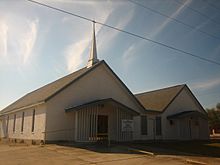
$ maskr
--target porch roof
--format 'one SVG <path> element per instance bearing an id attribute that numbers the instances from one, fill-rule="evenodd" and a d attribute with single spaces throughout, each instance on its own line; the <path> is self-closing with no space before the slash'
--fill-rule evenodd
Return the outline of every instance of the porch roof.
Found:
<path id="1" fill-rule="evenodd" d="M 134 115 L 139 115 L 139 113 L 138 112 L 123 104 L 111 98 L 106 98 L 108 99 L 93 100 L 95 101 L 88 102 L 80 105 L 67 108 L 65 108 L 65 112 L 68 112 L 81 110 L 81 109 L 86 107 L 89 106 L 97 104 L 99 104 L 112 103 L 124 108 Z"/>
<path id="2" fill-rule="evenodd" d="M 168 116 L 167 117 L 168 120 L 176 119 L 188 117 L 193 117 L 197 116 L 202 118 L 207 119 L 207 115 L 204 114 L 200 112 L 196 111 L 184 111 L 179 113 L 178 113 Z"/>

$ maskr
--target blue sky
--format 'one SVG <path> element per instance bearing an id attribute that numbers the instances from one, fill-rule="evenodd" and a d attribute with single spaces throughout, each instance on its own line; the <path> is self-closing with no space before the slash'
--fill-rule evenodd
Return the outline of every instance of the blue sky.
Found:
<path id="1" fill-rule="evenodd" d="M 25 94 L 29 92 L 85 66 L 89 57 L 89 51 L 92 33 L 92 23 L 86 21 L 69 15 L 65 14 L 22 0 L 17 1 L 13 0 L 0 0 L 0 7 L 0 109 L 2 109 Z M 143 0 L 137 1 L 146 6 L 185 23 L 197 29 L 192 29 L 127 1 L 105 0 L 96 1 L 88 0 L 83 1 L 75 0 L 38 0 L 38 1 L 99 21 L 134 33 L 169 45 L 186 51 L 215 61 L 220 62 L 220 39 L 216 39 L 198 31 L 198 29 L 217 37 L 220 38 L 220 1 L 216 0 Z M 207 108 L 214 107 L 220 100 L 220 66 L 206 62 L 200 60 L 150 42 L 142 40 L 96 24 L 98 59 L 105 60 L 133 93 L 142 92 L 179 84 L 187 84 L 204 107 Z M 198 14 L 195 10 L 203 14 Z"/>

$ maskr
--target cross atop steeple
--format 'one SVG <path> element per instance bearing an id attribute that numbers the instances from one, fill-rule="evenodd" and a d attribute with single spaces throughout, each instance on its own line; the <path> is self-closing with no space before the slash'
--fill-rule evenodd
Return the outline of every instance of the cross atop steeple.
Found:
<path id="1" fill-rule="evenodd" d="M 98 62 L 100 61 L 98 60 L 97 55 L 96 43 L 95 30 L 95 21 L 93 21 L 93 30 L 92 43 L 90 52 L 90 56 L 87 64 L 87 68 L 91 67 L 92 66 Z"/>

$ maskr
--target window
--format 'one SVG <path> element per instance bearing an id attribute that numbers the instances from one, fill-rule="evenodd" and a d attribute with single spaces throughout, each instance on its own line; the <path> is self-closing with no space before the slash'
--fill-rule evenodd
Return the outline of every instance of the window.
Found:
<path id="1" fill-rule="evenodd" d="M 148 133 L 148 125 L 147 116 L 141 116 L 141 134 L 143 135 L 147 135 Z"/>
<path id="2" fill-rule="evenodd" d="M 170 125 L 174 125 L 174 124 L 173 120 L 169 120 L 170 124 Z"/>
<path id="3" fill-rule="evenodd" d="M 156 135 L 161 135 L 162 134 L 161 125 L 161 117 L 156 117 Z"/>
<path id="4" fill-rule="evenodd" d="M 32 132 L 34 132 L 35 124 L 35 109 L 33 110 L 32 121 Z"/>
<path id="5" fill-rule="evenodd" d="M 16 120 L 16 114 L 14 114 L 14 119 L 13 128 L 13 132 L 15 132 Z"/>
<path id="6" fill-rule="evenodd" d="M 26 113 L 22 112 L 22 116 L 21 127 L 21 132 L 23 132 L 24 126 L 24 118 L 25 114 Z"/>
<path id="7" fill-rule="evenodd" d="M 6 132 L 7 135 L 8 133 L 9 121 L 9 116 L 8 114 L 7 119 Z"/>

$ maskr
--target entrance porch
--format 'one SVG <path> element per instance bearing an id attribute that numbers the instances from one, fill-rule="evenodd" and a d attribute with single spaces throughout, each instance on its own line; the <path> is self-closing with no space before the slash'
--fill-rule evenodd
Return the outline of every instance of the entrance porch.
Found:
<path id="1" fill-rule="evenodd" d="M 66 113 L 74 113 L 75 133 L 74 132 L 75 137 L 75 141 L 80 142 L 95 142 L 100 140 L 117 141 L 133 141 L 133 116 L 138 115 L 138 113 L 130 108 L 110 98 L 111 99 L 98 100 L 74 107 L 66 109 Z M 128 123 L 127 125 L 124 123 Z"/>

